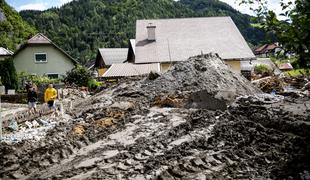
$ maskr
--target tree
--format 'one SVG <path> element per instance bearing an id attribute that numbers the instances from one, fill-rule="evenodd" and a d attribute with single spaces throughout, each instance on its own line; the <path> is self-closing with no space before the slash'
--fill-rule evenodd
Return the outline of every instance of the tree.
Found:
<path id="1" fill-rule="evenodd" d="M 16 70 L 12 59 L 10 58 L 3 61 L 0 61 L 0 72 L 1 82 L 6 88 L 7 89 L 17 89 L 18 87 L 18 80 Z"/>
<path id="2" fill-rule="evenodd" d="M 85 67 L 78 65 L 77 67 L 68 72 L 67 73 L 65 79 L 64 77 L 64 82 L 71 85 L 74 84 L 80 86 L 88 86 L 88 82 L 91 80 L 91 76 L 90 73 Z"/>
<path id="3" fill-rule="evenodd" d="M 241 0 L 240 4 L 248 4 L 257 16 L 256 20 L 257 19 L 261 25 L 261 26 L 267 33 L 271 33 L 275 35 L 276 39 L 280 42 L 285 50 L 296 53 L 298 60 L 298 64 L 300 67 L 309 68 L 310 66 L 310 4 L 309 0 L 294 0 L 296 1 L 290 0 L 286 3 L 282 0 L 281 0 L 280 5 L 283 11 L 280 15 L 284 20 L 279 19 L 274 11 L 268 9 L 268 0 Z"/>

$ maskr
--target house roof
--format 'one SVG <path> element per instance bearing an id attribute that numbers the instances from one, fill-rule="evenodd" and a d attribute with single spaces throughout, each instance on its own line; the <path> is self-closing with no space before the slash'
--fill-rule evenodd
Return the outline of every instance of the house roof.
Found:
<path id="1" fill-rule="evenodd" d="M 13 52 L 5 48 L 1 47 L 0 48 L 0 56 L 9 56 L 13 55 Z"/>
<path id="2" fill-rule="evenodd" d="M 97 62 L 96 67 L 100 64 L 102 64 L 98 62 L 98 55 L 100 55 L 102 57 L 104 65 L 109 66 L 113 64 L 122 63 L 126 61 L 127 60 L 128 48 L 100 48 L 99 50 L 98 48 Z"/>
<path id="3" fill-rule="evenodd" d="M 152 71 L 153 72 L 160 72 L 160 65 L 159 63 L 145 64 L 140 64 L 126 63 L 123 63 L 119 64 L 112 64 L 112 65 L 103 75 L 103 77 L 123 77 L 136 76 L 148 74 Z"/>
<path id="4" fill-rule="evenodd" d="M 280 70 L 290 70 L 294 69 L 292 65 L 290 64 L 292 63 L 282 63 L 284 64 L 279 64 L 278 66 Z"/>
<path id="5" fill-rule="evenodd" d="M 209 52 L 217 53 L 221 58 L 226 60 L 239 59 L 255 59 L 255 57 L 242 35 L 230 17 L 206 17 L 202 18 L 192 18 L 170 19 L 146 20 L 138 20 L 136 23 L 136 50 L 135 63 L 169 62 L 170 61 L 182 61 L 186 60 L 190 57 L 203 53 L 211 53 Z M 155 32 L 156 40 L 154 41 L 148 41 L 147 26 L 150 24 L 156 26 Z"/>
<path id="6" fill-rule="evenodd" d="M 67 57 L 75 64 L 78 64 L 78 62 L 66 52 L 54 43 L 44 35 L 42 33 L 38 33 L 32 37 L 24 44 L 14 53 L 14 56 L 24 49 L 25 48 L 30 45 L 51 45 L 53 46 L 60 51 Z"/>
<path id="7" fill-rule="evenodd" d="M 264 44 L 264 45 L 258 47 L 253 51 L 257 52 L 261 52 L 265 49 L 267 49 L 265 48 L 269 45 L 268 44 Z"/>
<path id="8" fill-rule="evenodd" d="M 271 50 L 273 50 L 278 47 L 280 47 L 275 43 L 271 43 L 273 44 L 265 44 L 258 47 L 254 50 L 256 54 L 265 53 Z"/>

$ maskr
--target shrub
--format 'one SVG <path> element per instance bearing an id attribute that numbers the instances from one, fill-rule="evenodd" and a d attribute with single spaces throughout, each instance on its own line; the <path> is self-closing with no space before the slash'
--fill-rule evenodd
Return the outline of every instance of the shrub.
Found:
<path id="1" fill-rule="evenodd" d="M 257 64 L 259 65 L 255 65 L 254 70 L 255 73 L 257 74 L 261 74 L 263 76 L 267 76 L 271 75 L 273 70 L 272 69 L 271 67 L 265 64 Z"/>
<path id="2" fill-rule="evenodd" d="M 64 82 L 67 84 L 73 85 L 74 84 L 80 86 L 88 86 L 88 82 L 91 80 L 91 76 L 90 72 L 84 67 L 79 65 L 77 67 L 68 72 L 67 73 L 65 79 L 64 77 Z"/>
<path id="3" fill-rule="evenodd" d="M 91 90 L 95 90 L 102 86 L 104 84 L 101 82 L 96 81 L 98 80 L 92 79 L 88 82 L 88 88 Z"/>
<path id="4" fill-rule="evenodd" d="M 25 80 L 28 80 L 37 85 L 37 86 L 44 85 L 52 83 L 53 84 L 61 82 L 61 79 L 50 79 L 50 78 L 46 76 L 32 75 L 25 72 L 22 72 L 18 74 L 18 78 L 20 83 L 22 84 Z"/>
<path id="5" fill-rule="evenodd" d="M 5 86 L 7 90 L 8 89 L 15 89 L 15 91 L 18 87 L 18 79 L 15 67 L 12 59 L 10 58 L 3 61 L 0 61 L 0 68 L 1 84 Z"/>

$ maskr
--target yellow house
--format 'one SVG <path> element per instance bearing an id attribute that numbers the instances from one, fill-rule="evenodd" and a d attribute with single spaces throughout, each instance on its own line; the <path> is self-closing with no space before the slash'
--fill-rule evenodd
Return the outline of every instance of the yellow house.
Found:
<path id="1" fill-rule="evenodd" d="M 186 60 L 190 57 L 202 54 L 213 53 L 217 54 L 234 72 L 241 73 L 241 61 L 247 61 L 257 59 L 231 18 L 229 17 L 202 17 L 200 18 L 159 19 L 137 20 L 136 25 L 136 39 L 130 43 L 127 61 L 137 64 L 160 63 L 161 72 L 167 71 L 173 63 Z"/>
<path id="2" fill-rule="evenodd" d="M 27 42 L 18 49 L 13 56 L 13 60 L 17 73 L 24 72 L 31 74 L 40 75 L 46 75 L 51 78 L 58 78 L 63 75 L 65 75 L 67 71 L 69 71 L 75 67 L 77 63 L 74 59 L 63 50 L 56 45 L 49 39 L 41 33 L 38 33 L 27 41 Z"/>

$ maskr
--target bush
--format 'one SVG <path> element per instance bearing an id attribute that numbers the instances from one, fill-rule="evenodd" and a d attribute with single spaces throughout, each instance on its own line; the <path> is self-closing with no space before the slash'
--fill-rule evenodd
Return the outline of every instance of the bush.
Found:
<path id="1" fill-rule="evenodd" d="M 91 90 L 95 90 L 102 86 L 104 84 L 101 82 L 96 81 L 98 80 L 92 79 L 88 82 L 88 88 Z"/>
<path id="2" fill-rule="evenodd" d="M 263 76 L 269 76 L 271 75 L 273 70 L 272 69 L 271 67 L 265 64 L 259 64 L 255 66 L 254 69 L 255 74 L 261 74 Z"/>
<path id="3" fill-rule="evenodd" d="M 72 85 L 74 84 L 80 86 L 88 86 L 88 82 L 91 80 L 91 76 L 90 72 L 84 67 L 79 65 L 77 67 L 68 72 L 67 73 L 65 79 L 64 77 L 64 82 L 67 84 Z"/>
<path id="4" fill-rule="evenodd" d="M 44 85 L 52 83 L 53 84 L 60 83 L 61 81 L 61 79 L 50 79 L 50 78 L 46 76 L 32 75 L 25 72 L 22 72 L 18 74 L 18 77 L 20 84 L 23 84 L 24 81 L 30 81 L 38 86 Z"/>
<path id="5" fill-rule="evenodd" d="M 15 91 L 18 87 L 18 79 L 15 67 L 12 59 L 10 57 L 9 59 L 2 61 L 0 61 L 0 71 L 1 81 L 0 83 L 6 87 L 6 89 L 15 89 Z"/>

